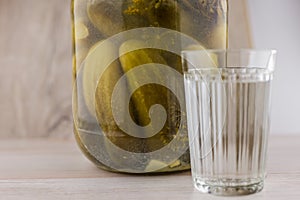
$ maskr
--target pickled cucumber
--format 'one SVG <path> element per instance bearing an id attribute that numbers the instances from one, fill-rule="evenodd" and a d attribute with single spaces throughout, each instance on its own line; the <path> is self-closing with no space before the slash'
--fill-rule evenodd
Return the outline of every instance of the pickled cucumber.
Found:
<path id="1" fill-rule="evenodd" d="M 147 172 L 158 169 L 159 172 L 189 169 L 189 151 L 185 153 L 171 164 L 164 158 L 168 155 L 163 155 L 154 158 L 148 157 L 144 153 L 153 152 L 167 145 L 173 140 L 180 141 L 176 144 L 187 145 L 186 121 L 185 117 L 184 108 L 180 108 L 179 102 L 174 94 L 164 86 L 155 84 L 149 84 L 139 87 L 132 95 L 129 105 L 116 105 L 120 108 L 128 108 L 131 116 L 124 116 L 124 120 L 131 117 L 134 122 L 142 127 L 150 124 L 149 111 L 152 105 L 159 104 L 165 108 L 167 115 L 166 122 L 161 130 L 154 136 L 147 138 L 133 137 L 121 130 L 118 126 L 113 116 L 111 103 L 114 87 L 121 77 L 125 75 L 127 84 L 122 85 L 120 97 L 127 95 L 131 89 L 136 87 L 136 78 L 133 74 L 126 76 L 125 74 L 131 70 L 143 64 L 157 63 L 170 66 L 182 74 L 181 57 L 169 51 L 154 49 L 138 49 L 125 54 L 123 52 L 145 46 L 143 43 L 151 44 L 157 42 L 165 44 L 165 49 L 176 50 L 197 49 L 202 47 L 191 46 L 187 47 L 180 46 L 180 38 L 170 37 L 167 29 L 165 34 L 146 36 L 144 41 L 136 40 L 129 40 L 120 45 L 118 41 L 114 44 L 105 40 L 114 35 L 130 29 L 145 27 L 160 27 L 175 30 L 188 35 L 199 41 L 206 48 L 225 48 L 227 44 L 227 21 L 226 16 L 227 0 L 134 0 L 73 0 L 74 44 L 73 80 L 83 84 L 75 84 L 75 97 L 82 95 L 74 100 L 74 119 L 78 123 L 74 131 L 81 148 L 92 161 L 102 168 L 126 172 Z M 151 70 L 145 68 L 142 77 L 157 77 L 162 80 L 165 76 L 154 65 Z M 217 63 L 213 55 L 209 55 L 208 60 L 213 64 Z M 108 66 L 103 65 L 108 59 L 117 58 Z M 180 124 L 184 126 L 182 133 L 177 134 Z M 103 163 L 99 155 L 104 155 L 107 162 Z M 140 133 L 143 137 L 151 135 L 145 131 Z M 172 145 L 172 151 L 176 152 L 178 147 Z M 96 48 L 106 41 L 104 48 Z M 77 77 L 82 71 L 82 79 Z M 95 131 L 96 134 L 91 134 L 87 131 Z M 126 154 L 120 149 L 128 152 L 133 154 Z M 99 125 L 100 129 L 94 128 Z M 141 157 L 141 153 L 146 157 Z"/>
<path id="2" fill-rule="evenodd" d="M 176 114 L 169 111 L 174 111 L 177 109 L 171 109 L 171 107 L 180 109 L 179 103 L 176 99 L 176 97 L 170 98 L 171 95 L 169 90 L 163 86 L 154 84 L 148 84 L 141 87 L 132 95 L 132 99 L 134 106 L 136 110 L 136 116 L 138 123 L 142 126 L 148 125 L 150 123 L 149 114 L 149 110 L 152 105 L 156 104 L 160 104 L 166 109 L 167 113 L 167 120 L 164 127 L 160 132 L 155 135 L 151 137 L 146 139 L 146 145 L 148 151 L 154 151 L 159 149 L 163 147 L 167 144 L 175 137 L 176 131 L 174 125 L 179 121 L 171 121 L 172 117 Z M 141 48 L 144 46 L 143 41 L 135 40 L 129 40 L 122 44 L 120 48 L 120 60 L 124 73 L 138 66 L 151 63 L 157 63 L 166 65 L 166 62 L 160 54 L 160 51 L 156 49 L 142 49 L 131 51 L 131 49 Z M 155 64 L 150 68 L 144 68 L 143 75 L 141 76 L 148 77 L 158 77 L 162 79 L 166 76 L 155 67 Z M 137 85 L 136 78 L 138 78 L 133 75 L 127 77 L 129 87 L 133 88 Z M 130 52 L 124 55 L 123 56 L 123 52 Z M 150 133 L 142 133 L 147 135 Z"/>
<path id="3" fill-rule="evenodd" d="M 108 66 L 104 66 L 104 63 L 114 59 L 118 53 L 118 50 L 113 43 L 105 42 L 105 44 L 101 41 L 92 47 L 86 59 L 83 71 L 83 90 L 86 104 L 91 114 L 96 117 L 104 135 L 114 144 L 118 147 L 126 151 L 133 152 L 146 152 L 145 139 L 135 138 L 123 132 L 118 126 L 114 119 L 112 112 L 111 97 L 116 84 L 123 74 L 119 61 L 117 59 Z M 122 94 L 117 94 L 121 97 L 127 95 L 128 91 L 127 86 L 123 85 Z M 132 104 L 128 107 L 133 113 L 135 109 Z M 116 105 L 121 108 L 125 108 L 129 105 Z M 112 149 L 107 149 L 108 152 L 113 154 Z M 100 44 L 103 47 L 98 48 Z"/>
<path id="4" fill-rule="evenodd" d="M 210 48 L 226 48 L 227 23 L 225 15 L 227 11 L 227 5 L 226 0 L 215 1 L 205 0 L 198 0 L 193 1 L 187 0 L 181 0 L 183 1 L 178 1 L 178 5 L 180 10 L 180 21 L 181 27 L 180 31 L 186 34 L 191 36 L 199 41 L 204 45 Z M 223 24 L 225 24 L 223 31 L 217 30 L 217 32 L 220 31 L 224 35 L 216 34 L 220 36 L 226 40 L 220 40 L 214 34 L 215 28 Z M 216 44 L 216 39 L 220 43 Z"/>
<path id="5" fill-rule="evenodd" d="M 93 1 L 89 1 L 87 7 L 88 16 L 90 20 L 97 29 L 104 35 L 108 37 L 123 31 L 122 10 L 122 1 L 118 0 L 109 0 L 111 1 L 103 0 L 95 0 Z"/>
<path id="6" fill-rule="evenodd" d="M 147 26 L 158 27 L 168 28 L 170 29 L 179 30 L 179 19 L 178 15 L 179 15 L 177 6 L 177 2 L 173 0 L 123 0 L 123 12 L 124 22 L 126 29 L 129 29 L 141 27 L 149 27 Z"/>

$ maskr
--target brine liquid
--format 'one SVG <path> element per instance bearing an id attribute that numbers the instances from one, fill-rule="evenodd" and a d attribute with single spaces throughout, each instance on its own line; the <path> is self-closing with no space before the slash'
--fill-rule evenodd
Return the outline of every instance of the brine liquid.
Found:
<path id="1" fill-rule="evenodd" d="M 179 158 L 172 163 L 168 165 L 169 161 L 163 153 L 159 159 L 152 159 L 150 156 L 128 152 L 124 154 L 120 151 L 116 150 L 110 146 L 108 146 L 109 142 L 106 136 L 105 136 L 100 132 L 93 133 L 87 129 L 74 129 L 77 140 L 80 144 L 81 148 L 88 158 L 95 162 L 95 163 L 99 168 L 104 169 L 111 171 L 131 173 L 150 173 L 169 172 L 181 170 L 185 170 L 190 169 L 190 165 L 189 150 L 185 153 Z M 124 142 L 124 143 L 128 142 L 128 138 L 123 138 L 121 137 L 117 139 Z M 139 148 L 143 150 L 144 146 L 141 146 Z M 91 126 L 89 124 L 89 129 Z M 161 141 L 157 141 L 158 143 Z"/>
<path id="2" fill-rule="evenodd" d="M 267 141 L 269 131 L 270 87 L 271 76 L 265 75 L 262 76 L 257 72 L 240 75 L 238 70 L 235 71 L 235 79 L 233 82 L 229 74 L 224 72 L 213 75 L 205 75 L 199 71 L 195 70 L 190 73 L 185 74 L 185 89 L 186 93 L 188 129 L 190 141 L 191 160 L 192 170 L 195 186 L 204 192 L 221 193 L 231 189 L 236 190 L 235 186 L 245 186 L 246 190 L 241 190 L 242 193 L 251 193 L 262 189 L 265 172 L 265 168 Z M 220 191 L 221 187 L 224 191 Z"/>
<path id="3" fill-rule="evenodd" d="M 182 68 L 180 58 L 181 49 L 226 48 L 227 44 L 227 0 L 203 1 L 186 1 L 169 0 L 165 1 L 135 0 L 72 0 L 73 30 L 73 78 L 74 82 L 73 101 L 74 132 L 79 145 L 88 158 L 101 168 L 114 171 L 136 173 L 143 173 L 176 171 L 189 169 L 190 165 L 187 130 L 185 125 L 182 132 L 178 131 L 180 122 L 184 120 L 181 114 L 185 116 L 184 108 L 180 108 L 179 103 L 184 97 L 178 98 L 163 85 L 156 84 L 140 86 L 131 97 L 129 105 L 122 105 L 122 102 L 112 105 L 112 95 L 118 81 L 125 76 L 126 83 L 121 85 L 118 94 L 126 96 L 132 91 L 141 76 L 128 75 L 128 72 L 138 68 L 143 64 L 157 63 L 166 65 L 182 74 Z M 123 122 L 130 118 L 137 125 L 144 127 L 151 123 L 149 119 L 151 105 L 161 105 L 166 109 L 167 119 L 163 127 L 156 135 L 145 139 L 131 136 L 132 131 L 123 131 L 113 114 L 113 108 L 124 108 L 130 110 L 129 114 L 124 117 L 116 118 Z M 168 75 L 156 70 L 142 70 L 145 78 L 153 76 L 155 80 L 162 81 Z M 132 51 L 125 53 L 128 49 L 123 47 L 131 47 Z M 139 136 L 145 136 L 148 132 L 141 132 Z M 157 113 L 156 121 L 162 121 Z M 183 97 L 183 82 L 180 87 Z M 175 80 L 173 86 L 179 83 Z"/>

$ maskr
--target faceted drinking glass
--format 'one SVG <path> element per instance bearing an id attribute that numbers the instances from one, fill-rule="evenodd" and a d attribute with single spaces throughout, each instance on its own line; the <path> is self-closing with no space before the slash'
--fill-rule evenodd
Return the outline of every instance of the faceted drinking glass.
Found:
<path id="1" fill-rule="evenodd" d="M 274 69 L 276 52 L 273 50 L 218 50 L 182 51 L 184 74 L 185 94 L 186 98 L 188 129 L 192 171 L 192 175 L 195 187 L 200 191 L 219 195 L 227 195 L 248 194 L 257 192 L 263 189 L 265 174 L 266 155 L 270 122 L 270 95 Z"/>

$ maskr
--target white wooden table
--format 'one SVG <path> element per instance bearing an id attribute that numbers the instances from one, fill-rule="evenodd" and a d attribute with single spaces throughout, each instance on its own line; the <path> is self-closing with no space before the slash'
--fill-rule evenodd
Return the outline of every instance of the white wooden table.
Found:
<path id="1" fill-rule="evenodd" d="M 0 142 L 0 200 L 21 199 L 43 199 L 41 200 L 52 199 L 60 200 L 67 199 L 98 199 L 102 200 L 125 199 L 147 200 L 162 199 L 178 200 L 189 199 L 222 199 L 224 198 L 200 193 L 193 188 L 190 172 L 173 173 L 165 175 L 159 175 L 153 176 L 120 174 L 103 171 L 97 168 L 83 156 L 74 141 L 38 140 L 39 139 L 21 140 L 8 140 L 2 139 Z M 265 187 L 262 192 L 252 195 L 234 198 L 238 199 L 284 199 L 288 200 L 295 199 L 300 199 L 300 136 L 285 135 L 271 135 L 269 146 L 268 176 L 266 180 Z"/>

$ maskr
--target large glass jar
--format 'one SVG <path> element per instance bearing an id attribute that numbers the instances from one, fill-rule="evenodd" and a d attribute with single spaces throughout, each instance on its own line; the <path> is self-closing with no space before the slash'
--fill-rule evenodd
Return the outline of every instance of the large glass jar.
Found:
<path id="1" fill-rule="evenodd" d="M 73 102 L 74 131 L 78 143 L 84 154 L 99 167 L 106 170 L 133 173 L 147 173 L 185 170 L 190 168 L 183 87 L 181 74 L 182 70 L 180 52 L 185 49 L 227 48 L 227 0 L 72 0 L 73 26 L 73 77 L 74 83 Z"/>

